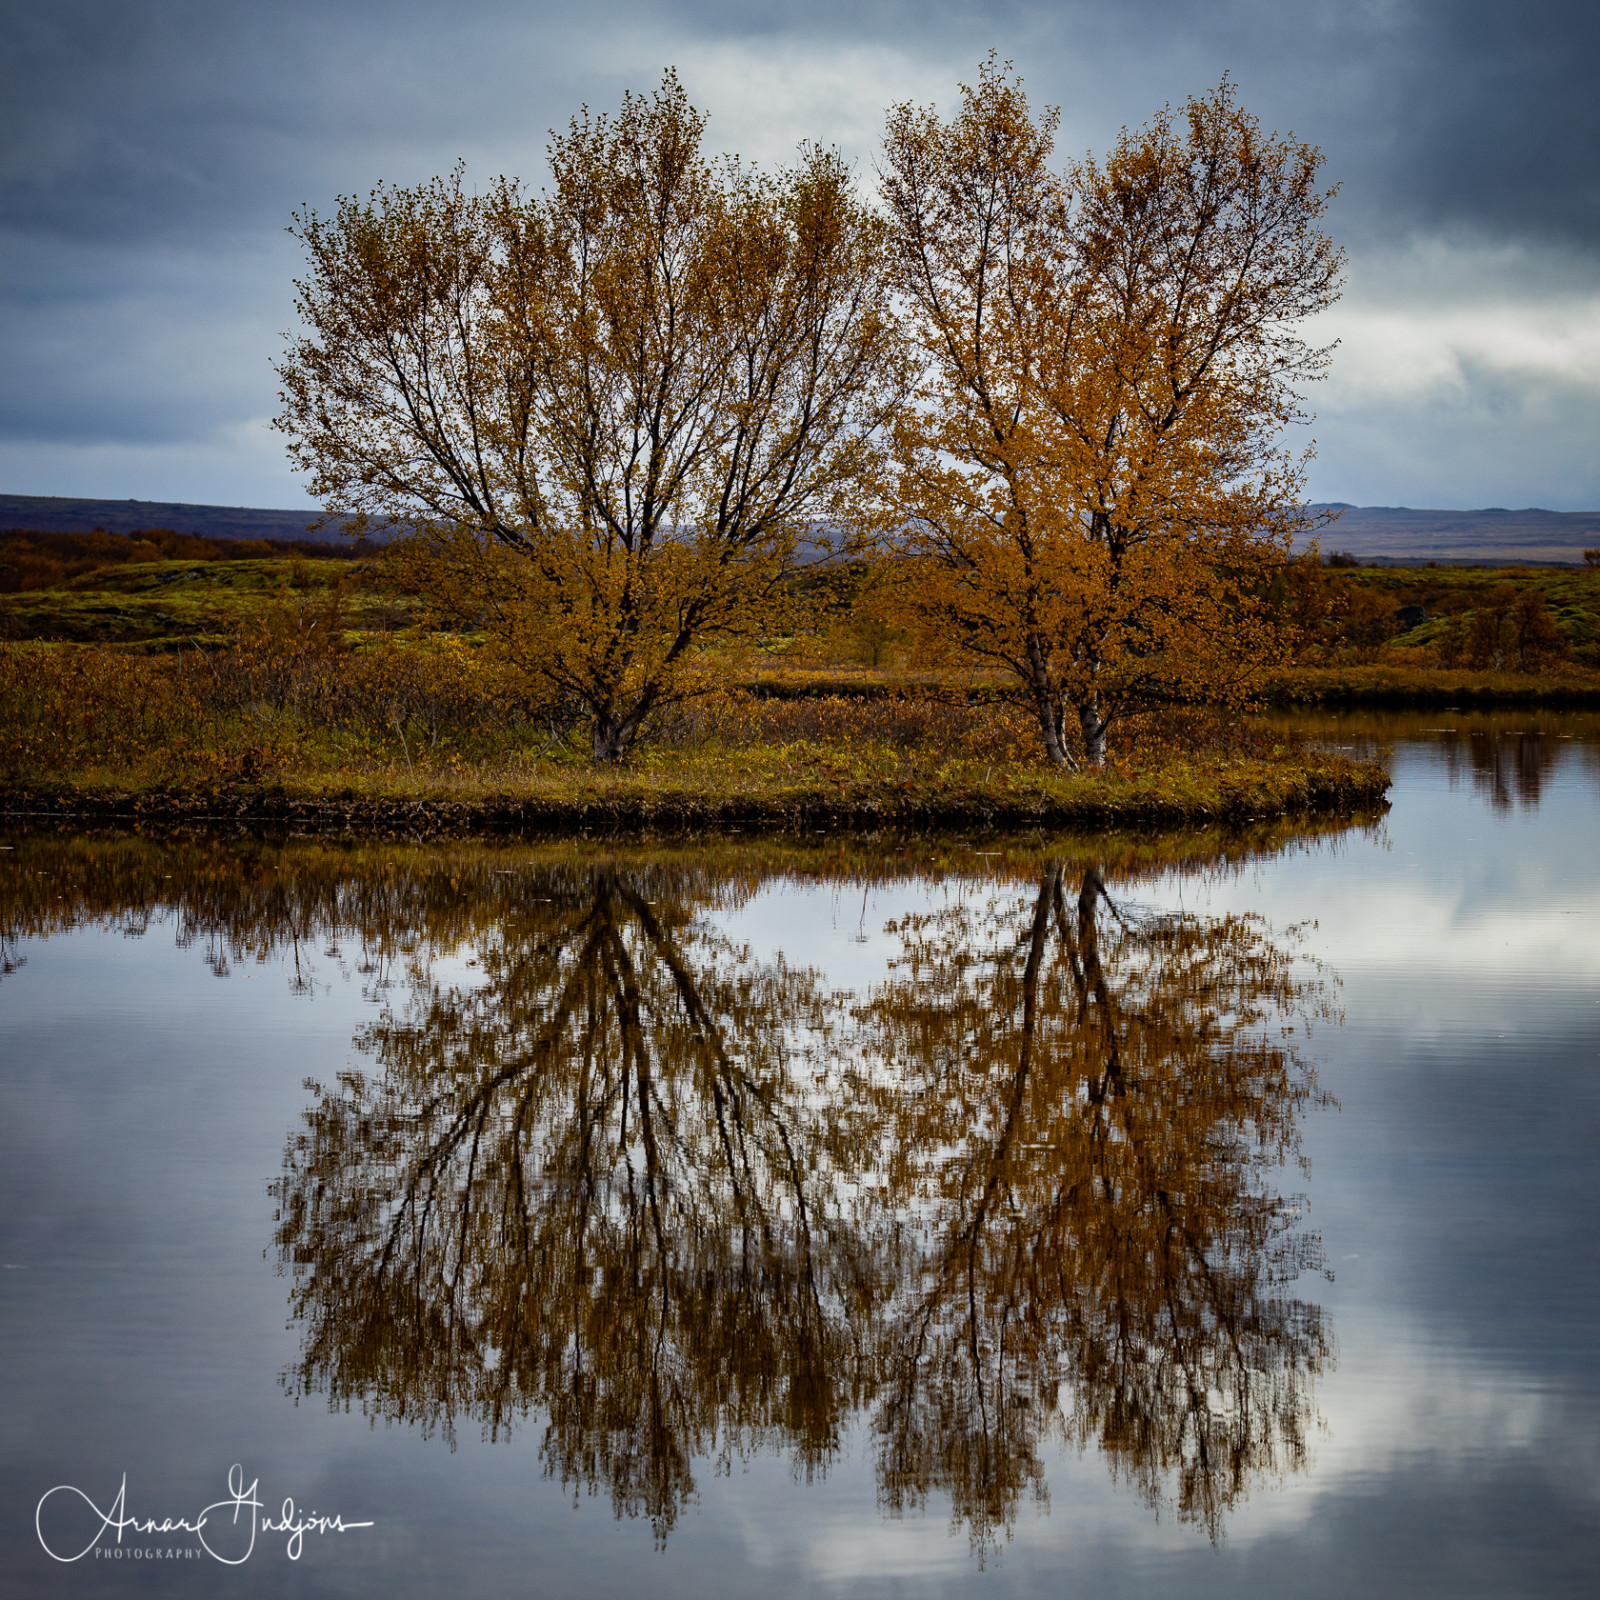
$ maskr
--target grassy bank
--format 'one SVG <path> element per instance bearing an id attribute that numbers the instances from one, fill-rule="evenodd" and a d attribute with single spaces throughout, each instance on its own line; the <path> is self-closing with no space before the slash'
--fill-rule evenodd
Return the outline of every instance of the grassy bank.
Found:
<path id="1" fill-rule="evenodd" d="M 1538 673 L 1443 668 L 1411 651 L 1403 655 L 1396 650 L 1375 661 L 1333 665 L 1296 665 L 1279 669 L 1262 684 L 1260 699 L 1267 706 L 1358 705 L 1393 707 L 1473 704 L 1565 708 L 1600 707 L 1600 672 L 1568 664 Z M 992 675 L 955 673 L 908 673 L 892 669 L 779 667 L 743 675 L 738 686 L 749 695 L 776 700 L 843 698 L 872 701 L 917 697 L 969 706 L 1000 704 L 1007 687 Z"/>
<path id="2" fill-rule="evenodd" d="M 1223 758 L 1168 762 L 1152 769 L 1063 776 L 1035 769 L 999 774 L 950 766 L 908 776 L 903 770 L 846 770 L 823 751 L 789 751 L 738 761 L 685 757 L 601 772 L 551 771 L 509 780 L 494 773 L 409 778 L 396 774 L 333 774 L 287 782 L 187 782 L 171 776 L 132 785 L 105 771 L 45 783 L 11 782 L 0 789 L 0 813 L 14 817 L 260 822 L 427 835 L 492 832 L 663 831 L 750 826 L 780 828 L 890 826 L 903 828 L 1128 827 L 1255 821 L 1271 816 L 1368 811 L 1382 804 L 1389 778 L 1381 766 L 1313 752 L 1271 759 Z"/>
<path id="3" fill-rule="evenodd" d="M 1047 766 L 1031 718 L 1003 701 L 997 679 L 959 670 L 915 670 L 891 654 L 874 665 L 850 657 L 852 633 L 824 619 L 815 634 L 717 655 L 709 663 L 727 687 L 658 723 L 648 744 L 617 770 L 596 770 L 579 727 L 539 707 L 469 639 L 421 636 L 367 563 L 271 553 L 224 559 L 202 551 L 128 549 L 129 559 L 73 569 L 56 576 L 43 549 L 13 558 L 14 591 L 0 596 L 0 626 L 14 642 L 0 645 L 0 810 L 13 816 L 250 820 L 415 832 L 847 827 L 1163 826 L 1358 810 L 1382 803 L 1383 770 L 1303 748 L 1285 731 L 1176 708 L 1117 729 L 1109 771 L 1072 776 Z"/>
<path id="4" fill-rule="evenodd" d="M 1280 706 L 1322 705 L 1390 707 L 1483 706 L 1544 706 L 1554 708 L 1600 707 L 1600 672 L 1571 666 L 1536 674 L 1507 671 L 1477 671 L 1386 659 L 1372 662 L 1329 666 L 1298 666 L 1279 670 L 1264 686 L 1263 697 L 1268 704 Z"/>
<path id="5" fill-rule="evenodd" d="M 1286 731 L 1178 712 L 1147 720 L 1102 773 L 1067 774 L 1046 765 L 1030 718 L 1011 706 L 908 697 L 710 695 L 658 725 L 650 743 L 617 767 L 593 766 L 579 725 L 557 726 L 518 699 L 517 684 L 459 645 L 351 651 L 323 630 L 286 628 L 240 639 L 228 652 L 150 656 L 63 645 L 0 645 L 0 806 L 6 813 L 88 817 L 245 818 L 291 824 L 446 830 L 688 829 L 712 826 L 895 826 L 1154 825 L 1358 809 L 1380 803 L 1387 781 L 1382 769 L 1302 747 Z"/>

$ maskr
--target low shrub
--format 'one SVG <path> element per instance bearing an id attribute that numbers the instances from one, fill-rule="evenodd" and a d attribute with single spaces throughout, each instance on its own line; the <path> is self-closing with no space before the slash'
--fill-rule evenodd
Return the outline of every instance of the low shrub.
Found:
<path id="1" fill-rule="evenodd" d="M 159 657 L 77 645 L 0 644 L 0 775 L 10 779 L 104 769 L 164 768 L 178 778 L 259 777 L 289 770 L 402 761 L 408 767 L 519 750 L 547 728 L 530 727 L 531 709 L 512 676 L 457 640 L 406 647 L 385 636 L 363 650 L 348 646 L 336 594 L 324 604 L 297 599 L 252 617 L 227 649 L 186 648 Z"/>
<path id="2" fill-rule="evenodd" d="M 213 721 L 194 677 L 173 665 L 86 646 L 37 647 L 4 643 L 0 648 L 0 775 L 9 778 L 55 774 L 97 767 L 140 767 L 151 759 L 211 766 Z"/>
<path id="3" fill-rule="evenodd" d="M 1466 665 L 1475 670 L 1507 669 L 1536 673 L 1570 655 L 1569 645 L 1541 592 L 1506 585 L 1492 587 L 1482 598 L 1468 625 L 1461 653 Z"/>
<path id="4" fill-rule="evenodd" d="M 1037 730 L 1030 719 L 1015 707 L 996 702 L 973 706 L 930 698 L 890 696 L 870 698 L 836 694 L 791 698 L 765 698 L 733 690 L 688 703 L 665 721 L 660 734 L 669 745 L 691 748 L 713 742 L 732 748 L 803 742 L 847 748 L 882 747 L 895 750 L 936 750 L 954 758 L 1027 761 L 1040 751 Z"/>

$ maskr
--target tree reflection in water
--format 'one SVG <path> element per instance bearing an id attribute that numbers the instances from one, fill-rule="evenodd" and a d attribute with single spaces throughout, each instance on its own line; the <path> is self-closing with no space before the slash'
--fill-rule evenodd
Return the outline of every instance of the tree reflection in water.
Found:
<path id="1" fill-rule="evenodd" d="M 1325 985 L 1254 918 L 1158 915 L 1113 894 L 1099 865 L 1041 859 L 1030 880 L 972 880 L 965 897 L 897 924 L 901 955 L 871 994 L 830 997 L 813 973 L 748 959 L 703 914 L 720 895 L 715 874 L 646 875 L 624 863 L 524 875 L 521 897 L 481 927 L 471 982 L 417 964 L 407 1005 L 387 1012 L 362 1041 L 375 1066 L 319 1093 L 278 1184 L 281 1248 L 305 1340 L 293 1387 L 448 1432 L 467 1417 L 498 1438 L 531 1412 L 543 1418 L 546 1466 L 567 1485 L 609 1489 L 618 1512 L 647 1514 L 663 1538 L 694 1489 L 694 1462 L 783 1448 L 806 1473 L 826 1468 L 854 1414 L 870 1415 L 883 1505 L 895 1513 L 943 1492 L 981 1549 L 1007 1528 L 1024 1493 L 1045 1494 L 1041 1449 L 1049 1438 L 1102 1450 L 1115 1472 L 1215 1532 L 1249 1486 L 1301 1466 L 1314 1414 L 1310 1389 L 1331 1348 L 1321 1313 L 1291 1289 L 1320 1256 L 1277 1182 L 1298 1157 L 1300 1116 L 1318 1092 L 1289 1035 L 1325 1007 Z"/>
<path id="2" fill-rule="evenodd" d="M 348 1076 L 320 1098 L 290 1150 L 281 1184 L 279 1246 L 298 1271 L 293 1306 L 306 1328 L 296 1385 L 386 1416 L 450 1430 L 458 1416 L 478 1417 L 493 1437 L 536 1408 L 546 1415 L 545 1459 L 567 1485 L 608 1486 L 619 1512 L 646 1513 L 663 1535 L 693 1490 L 693 1458 L 787 1445 L 810 1472 L 836 1452 L 843 1423 L 870 1390 L 872 1299 L 893 1272 L 840 1194 L 841 1180 L 870 1138 L 830 1091 L 827 1000 L 808 973 L 752 962 L 696 916 L 695 898 L 682 890 L 651 902 L 637 876 L 605 869 L 529 879 L 527 903 L 480 944 L 481 982 L 460 985 L 420 972 L 407 1010 L 383 1016 L 363 1041 L 381 1070 Z"/>
<path id="3" fill-rule="evenodd" d="M 1449 780 L 1454 785 L 1469 778 L 1496 811 L 1509 812 L 1517 801 L 1528 810 L 1538 808 L 1561 759 L 1564 746 L 1543 728 L 1519 729 L 1489 725 L 1442 730 L 1437 734 Z"/>
<path id="4" fill-rule="evenodd" d="M 282 954 L 296 990 L 314 990 L 331 960 L 385 1006 L 361 1041 L 371 1065 L 318 1090 L 277 1180 L 278 1245 L 304 1341 L 290 1388 L 446 1434 L 468 1421 L 496 1439 L 533 1418 L 550 1472 L 570 1487 L 600 1489 L 665 1536 L 694 1491 L 695 1470 L 757 1451 L 788 1451 L 802 1473 L 824 1471 L 859 1418 L 873 1441 L 882 1504 L 893 1513 L 945 1494 L 981 1551 L 1005 1531 L 1025 1494 L 1044 1495 L 1048 1443 L 1096 1447 L 1118 1475 L 1214 1532 L 1244 1492 L 1302 1464 L 1329 1333 L 1292 1284 L 1320 1258 L 1281 1182 L 1297 1161 L 1302 1115 L 1319 1097 L 1292 1030 L 1327 1010 L 1327 984 L 1256 919 L 1159 914 L 1131 900 L 1143 878 L 1283 848 L 1290 840 L 1265 830 L 1255 837 L 996 845 L 990 857 L 957 842 L 677 847 L 324 844 L 192 836 L 170 844 L 128 835 L 18 838 L 0 882 L 0 954 L 13 982 L 24 942 L 95 920 L 138 936 L 166 924 L 225 980 L 237 962 Z M 719 930 L 720 914 L 772 883 L 925 885 L 925 910 L 892 926 L 899 952 L 877 987 L 843 996 L 783 960 L 755 961 Z"/>
<path id="5" fill-rule="evenodd" d="M 1311 1074 L 1272 1025 L 1321 1005 L 1315 985 L 1297 975 L 1293 954 L 1248 917 L 1203 919 L 1142 912 L 1113 898 L 1100 869 L 1047 865 L 1033 889 L 906 920 L 900 968 L 864 1010 L 869 1046 L 900 1071 L 895 1202 L 934 1218 L 889 1328 L 876 1422 L 883 1496 L 894 1509 L 942 1488 L 980 1543 L 1011 1521 L 1017 1495 L 1044 1487 L 1037 1445 L 1051 1430 L 1077 1445 L 1095 1444 L 1155 1502 L 1171 1481 L 1180 1513 L 1212 1530 L 1253 1479 L 1300 1466 L 1312 1413 L 1307 1383 L 1329 1356 L 1318 1308 L 1287 1296 L 1288 1285 L 1319 1256 L 1273 1182 L 1297 1151 L 1299 1114 L 1316 1093 Z"/>

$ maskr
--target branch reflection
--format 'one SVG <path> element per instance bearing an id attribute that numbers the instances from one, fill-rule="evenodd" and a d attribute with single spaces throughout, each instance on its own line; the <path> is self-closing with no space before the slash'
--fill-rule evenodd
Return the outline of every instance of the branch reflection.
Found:
<path id="1" fill-rule="evenodd" d="M 885 980 L 854 999 L 828 994 L 819 975 L 739 950 L 705 912 L 719 898 L 716 873 L 654 878 L 623 862 L 529 876 L 479 933 L 475 968 L 415 965 L 406 1003 L 389 1008 L 362 1040 L 373 1066 L 322 1089 L 285 1158 L 278 1239 L 305 1339 L 292 1387 L 450 1434 L 463 1418 L 499 1438 L 531 1413 L 543 1420 L 546 1468 L 566 1485 L 609 1491 L 618 1513 L 644 1514 L 663 1538 L 695 1490 L 695 1464 L 782 1449 L 805 1474 L 827 1469 L 855 1415 L 870 1417 L 881 1499 L 895 1513 L 943 1493 L 981 1550 L 1008 1529 L 1025 1494 L 1045 1495 L 1044 1445 L 1096 1446 L 1115 1473 L 1213 1532 L 1250 1486 L 1301 1467 L 1331 1340 L 1318 1307 L 1294 1297 L 1294 1281 L 1321 1258 L 1279 1182 L 1299 1157 L 1300 1121 L 1319 1095 L 1292 1030 L 1326 1009 L 1326 984 L 1299 962 L 1293 941 L 1244 916 L 1184 917 L 1138 908 L 1098 865 L 1041 859 L 1030 879 L 969 878 L 962 894 L 891 926 L 900 950 Z"/>
<path id="2" fill-rule="evenodd" d="M 663 1536 L 692 1492 L 694 1458 L 784 1446 L 811 1472 L 835 1454 L 844 1422 L 868 1392 L 874 1298 L 894 1274 L 839 1194 L 856 1152 L 873 1141 L 829 1090 L 828 1002 L 808 973 L 751 961 L 702 920 L 688 894 L 650 903 L 635 875 L 609 869 L 530 881 L 537 893 L 480 946 L 481 978 L 469 984 L 420 973 L 407 1010 L 384 1015 L 363 1041 L 380 1066 L 323 1092 L 286 1158 L 278 1245 L 299 1270 L 292 1303 L 306 1330 L 296 1386 L 449 1432 L 460 1415 L 479 1419 L 492 1438 L 535 1409 L 545 1415 L 544 1456 L 564 1484 L 608 1487 L 618 1512 L 647 1514 Z"/>
<path id="3" fill-rule="evenodd" d="M 1075 876 L 1051 863 L 1031 890 L 906 920 L 900 968 L 866 1009 L 870 1038 L 903 1081 L 896 1202 L 936 1217 L 886 1353 L 887 1384 L 876 1416 L 882 1493 L 893 1509 L 943 1489 L 980 1544 L 1011 1522 L 1019 1494 L 1043 1489 L 1038 1443 L 1052 1430 L 1074 1445 L 1095 1445 L 1154 1502 L 1170 1487 L 1181 1515 L 1217 1531 L 1224 1513 L 1254 1480 L 1301 1466 L 1312 1413 L 1308 1382 L 1328 1360 L 1329 1340 L 1318 1308 L 1289 1297 L 1288 1286 L 1320 1257 L 1274 1180 L 1298 1149 L 1300 1114 L 1316 1093 L 1312 1076 L 1272 1027 L 1321 1006 L 1317 985 L 1297 975 L 1293 954 L 1250 918 L 1202 919 L 1143 913 L 1113 897 L 1098 866 Z"/>
<path id="4" fill-rule="evenodd" d="M 1509 812 L 1518 803 L 1527 810 L 1538 809 L 1563 757 L 1564 747 L 1558 738 L 1543 728 L 1507 729 L 1491 725 L 1442 730 L 1437 736 L 1451 786 L 1469 779 L 1496 811 Z"/>

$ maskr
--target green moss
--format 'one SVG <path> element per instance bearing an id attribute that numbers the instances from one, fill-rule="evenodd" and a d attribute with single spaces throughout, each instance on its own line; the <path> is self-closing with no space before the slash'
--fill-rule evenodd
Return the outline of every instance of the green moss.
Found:
<path id="1" fill-rule="evenodd" d="M 1391 643 L 1405 648 L 1432 643 L 1447 616 L 1472 614 L 1485 591 L 1503 587 L 1540 592 L 1572 644 L 1582 644 L 1600 636 L 1600 568 L 1441 566 L 1429 567 L 1339 569 L 1328 574 L 1330 581 L 1383 594 L 1400 606 L 1421 605 L 1431 613 L 1429 621 Z"/>
<path id="2" fill-rule="evenodd" d="M 336 583 L 343 579 L 343 608 L 349 626 L 358 632 L 392 609 L 385 599 L 364 584 L 364 571 L 347 560 L 257 559 L 236 561 L 162 561 L 125 564 L 79 575 L 56 587 L 0 596 L 0 639 L 104 644 L 148 650 L 172 649 L 185 642 L 220 643 L 271 608 L 295 601 L 324 602 Z"/>

